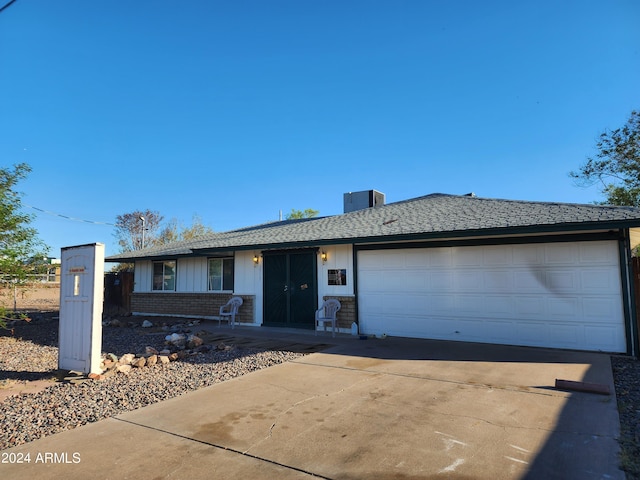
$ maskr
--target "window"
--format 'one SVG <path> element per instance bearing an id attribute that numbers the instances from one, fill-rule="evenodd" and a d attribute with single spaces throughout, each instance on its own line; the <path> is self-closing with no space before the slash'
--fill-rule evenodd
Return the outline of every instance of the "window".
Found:
<path id="1" fill-rule="evenodd" d="M 328 269 L 328 285 L 347 285 L 346 269 Z"/>
<path id="2" fill-rule="evenodd" d="M 153 262 L 153 290 L 164 291 L 175 291 L 176 279 L 176 261 L 164 261 L 162 262 Z"/>
<path id="3" fill-rule="evenodd" d="M 234 261 L 233 257 L 227 257 L 223 258 L 213 258 L 209 259 L 208 278 L 208 289 L 211 291 L 233 291 L 234 283 Z"/>

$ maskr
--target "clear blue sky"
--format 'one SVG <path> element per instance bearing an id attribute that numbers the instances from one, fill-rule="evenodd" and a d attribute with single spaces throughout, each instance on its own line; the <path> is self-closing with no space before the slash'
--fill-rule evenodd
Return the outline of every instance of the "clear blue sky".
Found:
<path id="1" fill-rule="evenodd" d="M 567 175 L 595 152 L 595 141 L 602 130 L 623 126 L 632 109 L 640 109 L 640 3 L 636 0 L 521 1 L 429 0 L 350 1 L 274 0 L 237 1 L 99 0 L 18 0 L 0 13 L 0 156 L 2 167 L 26 161 L 34 170 L 19 186 L 25 205 L 92 222 L 114 223 L 116 215 L 148 208 L 188 225 L 195 213 L 216 232 L 277 219 L 280 210 L 315 208 L 323 215 L 341 214 L 344 192 L 377 189 L 391 202 L 436 192 L 462 194 L 473 191 L 480 197 L 587 203 L 600 199 L 598 188 L 580 189 Z M 37 216 L 33 224 L 56 257 L 61 247 L 94 242 L 105 242 L 108 254 L 118 253 L 112 226 L 74 221 L 24 208 Z"/>

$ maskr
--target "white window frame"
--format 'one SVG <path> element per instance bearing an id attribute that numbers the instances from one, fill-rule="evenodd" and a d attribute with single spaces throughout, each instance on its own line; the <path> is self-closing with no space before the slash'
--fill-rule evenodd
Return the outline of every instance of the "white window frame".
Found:
<path id="1" fill-rule="evenodd" d="M 154 261 L 152 267 L 152 291 L 176 291 L 177 277 L 177 260 L 166 260 L 164 261 Z M 162 265 L 162 288 L 156 288 L 156 265 Z M 173 284 L 173 288 L 167 288 L 168 280 L 172 279 Z M 173 273 L 167 273 L 166 268 L 171 265 L 173 269 Z"/>

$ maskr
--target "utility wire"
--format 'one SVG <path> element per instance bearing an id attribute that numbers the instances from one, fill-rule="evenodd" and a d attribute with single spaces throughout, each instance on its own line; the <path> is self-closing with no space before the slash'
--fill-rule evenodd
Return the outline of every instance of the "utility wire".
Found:
<path id="1" fill-rule="evenodd" d="M 10 0 L 9 2 L 4 5 L 5 6 L 0 7 L 0 13 L 10 6 L 11 5 L 17 1 L 18 0 Z"/>
<path id="2" fill-rule="evenodd" d="M 107 222 L 100 222 L 88 220 L 81 219 L 64 215 L 58 213 L 45 210 L 40 208 L 25 204 L 22 204 L 27 207 L 38 211 L 44 213 L 69 220 L 81 222 L 86 223 L 99 225 L 116 226 L 115 224 Z"/>

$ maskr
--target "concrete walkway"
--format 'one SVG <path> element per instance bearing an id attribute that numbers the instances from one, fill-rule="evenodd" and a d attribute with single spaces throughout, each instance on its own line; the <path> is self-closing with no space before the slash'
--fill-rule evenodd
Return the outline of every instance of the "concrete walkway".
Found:
<path id="1" fill-rule="evenodd" d="M 439 479 L 625 479 L 617 464 L 619 424 L 615 396 L 555 390 L 555 378 L 606 384 L 614 391 L 609 356 L 601 354 L 395 338 L 362 340 L 352 337 L 313 336 L 281 330 L 224 328 L 212 331 L 237 341 L 314 346 L 323 342 L 328 348 L 298 359 L 122 415 L 1 452 L 0 478 L 21 479 L 234 479 L 239 478 L 262 479 Z M 30 464 L 16 464 L 19 455 L 30 454 Z"/>

